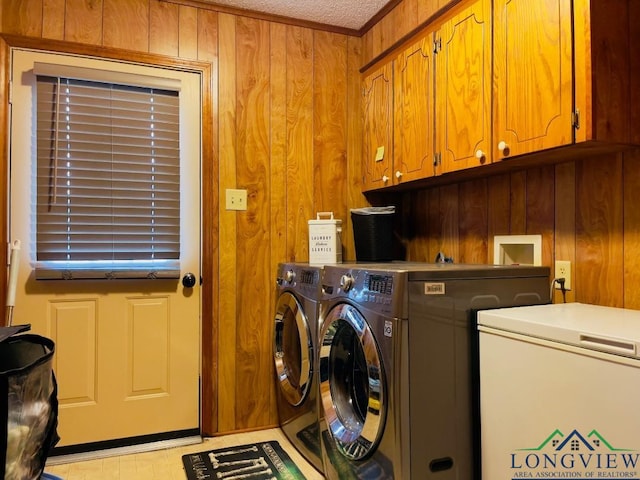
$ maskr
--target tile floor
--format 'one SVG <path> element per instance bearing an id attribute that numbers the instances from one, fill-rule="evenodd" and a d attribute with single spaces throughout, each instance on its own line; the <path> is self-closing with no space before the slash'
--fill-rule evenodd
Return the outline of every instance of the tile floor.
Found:
<path id="1" fill-rule="evenodd" d="M 320 480 L 324 477 L 308 463 L 295 449 L 280 430 L 275 428 L 260 431 L 234 434 L 204 439 L 202 443 L 179 447 L 140 453 L 96 459 L 56 465 L 49 465 L 45 468 L 45 472 L 55 475 L 65 480 L 187 480 L 182 464 L 182 455 L 231 446 L 271 440 L 277 440 L 300 469 L 308 480 Z"/>

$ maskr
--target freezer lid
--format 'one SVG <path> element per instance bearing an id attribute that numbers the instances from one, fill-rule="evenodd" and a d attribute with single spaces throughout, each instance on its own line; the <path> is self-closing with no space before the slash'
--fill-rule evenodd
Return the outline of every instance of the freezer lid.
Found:
<path id="1" fill-rule="evenodd" d="M 496 329 L 581 347 L 640 359 L 640 311 L 634 310 L 578 303 L 566 303 L 507 308 L 488 310 L 478 312 L 478 325 L 482 327 Z"/>

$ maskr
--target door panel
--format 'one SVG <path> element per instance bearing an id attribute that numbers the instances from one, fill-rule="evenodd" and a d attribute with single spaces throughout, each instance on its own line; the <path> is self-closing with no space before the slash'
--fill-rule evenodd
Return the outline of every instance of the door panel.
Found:
<path id="1" fill-rule="evenodd" d="M 363 109 L 364 113 L 363 140 L 363 190 L 365 191 L 390 185 L 393 163 L 393 138 L 392 134 L 393 118 L 393 77 L 392 64 L 388 63 L 365 77 L 363 83 Z"/>
<path id="2" fill-rule="evenodd" d="M 432 35 L 428 35 L 401 53 L 394 61 L 394 166 L 393 172 L 394 182 L 399 183 L 433 176 L 434 130 L 433 120 L 434 116 L 433 62 L 432 51 Z"/>
<path id="3" fill-rule="evenodd" d="M 31 71 L 34 61 L 75 65 L 80 62 L 83 67 L 123 71 L 147 75 L 160 75 L 180 79 L 181 169 L 181 241 L 180 264 L 182 273 L 191 272 L 200 277 L 200 74 L 156 69 L 135 65 L 27 51 L 17 49 L 12 52 L 11 175 L 10 236 L 22 242 L 13 324 L 31 323 L 33 332 L 53 339 L 56 344 L 54 371 L 58 380 L 60 446 L 64 446 L 176 431 L 199 429 L 200 311 L 200 291 L 198 282 L 191 288 L 184 288 L 178 279 L 132 280 L 36 280 L 32 269 L 35 259 L 34 208 L 29 207 L 35 194 L 34 165 L 35 135 L 24 134 L 32 130 L 34 76 Z"/>
<path id="4" fill-rule="evenodd" d="M 502 0 L 494 2 L 494 84 L 495 126 L 494 149 L 496 159 L 569 144 L 573 141 L 571 115 L 573 106 L 572 89 L 572 79 L 571 2 L 563 0 L 548 0 L 533 2 L 522 0 Z"/>
<path id="5" fill-rule="evenodd" d="M 58 346 L 54 359 L 53 366 L 58 382 L 65 385 L 65 398 L 59 392 L 58 397 L 60 405 L 75 403 L 88 405 L 96 402 L 96 382 L 97 372 L 95 360 L 97 356 L 96 340 L 97 322 L 97 301 L 94 299 L 81 301 L 53 301 L 48 303 L 48 324 L 44 329 L 50 333 L 50 337 Z M 58 348 L 65 343 L 74 348 Z"/>
<path id="6" fill-rule="evenodd" d="M 441 48 L 436 57 L 436 70 L 437 74 L 436 89 L 438 98 L 436 131 L 438 136 L 437 151 L 441 153 L 442 165 L 440 173 L 448 172 L 477 166 L 489 161 L 491 145 L 491 5 L 490 0 L 476 0 L 454 17 L 445 23 L 437 34 Z"/>

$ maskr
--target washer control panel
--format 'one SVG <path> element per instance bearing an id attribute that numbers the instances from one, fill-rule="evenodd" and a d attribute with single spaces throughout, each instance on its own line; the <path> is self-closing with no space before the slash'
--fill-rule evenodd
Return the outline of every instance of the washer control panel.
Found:
<path id="1" fill-rule="evenodd" d="M 367 289 L 371 292 L 379 293 L 387 295 L 392 295 L 393 291 L 393 275 L 385 275 L 368 273 L 366 276 L 365 282 L 367 286 Z"/>
<path id="2" fill-rule="evenodd" d="M 345 273 L 347 274 L 342 275 L 340 281 L 340 285 L 341 289 L 345 292 L 348 292 L 353 286 L 354 282 L 353 278 L 350 273 Z"/>
<path id="3" fill-rule="evenodd" d="M 284 279 L 285 283 L 291 284 L 294 282 L 295 278 L 295 272 L 291 269 L 288 270 L 287 269 L 284 275 Z"/>
<path id="4" fill-rule="evenodd" d="M 282 289 L 286 288 L 298 292 L 310 298 L 315 299 L 319 298 L 319 294 L 321 274 L 321 267 L 316 267 L 292 263 L 290 264 L 280 264 L 276 279 L 276 284 L 278 288 Z"/>
<path id="5" fill-rule="evenodd" d="M 382 269 L 372 268 L 363 265 L 347 267 L 333 266 L 325 266 L 322 283 L 322 299 L 326 300 L 343 297 L 363 306 L 368 309 L 387 315 L 397 316 L 406 310 L 406 292 L 402 287 L 406 282 L 406 274 L 402 272 L 387 271 Z"/>

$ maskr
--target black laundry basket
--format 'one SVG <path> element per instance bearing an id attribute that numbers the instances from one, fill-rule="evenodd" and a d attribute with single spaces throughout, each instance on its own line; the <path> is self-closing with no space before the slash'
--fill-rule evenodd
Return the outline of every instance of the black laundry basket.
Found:
<path id="1" fill-rule="evenodd" d="M 357 261 L 369 261 L 373 262 L 384 261 L 392 261 L 394 256 L 393 234 L 395 207 L 367 207 L 355 209 L 351 209 L 351 215 L 353 226 L 354 241 Z"/>
<path id="2" fill-rule="evenodd" d="M 53 341 L 42 336 L 31 334 L 16 334 L 29 329 L 29 325 L 0 328 L 0 478 L 7 480 L 37 480 L 41 478 L 49 451 L 58 442 L 57 427 L 58 413 L 57 386 L 52 367 L 52 360 L 55 346 Z"/>

